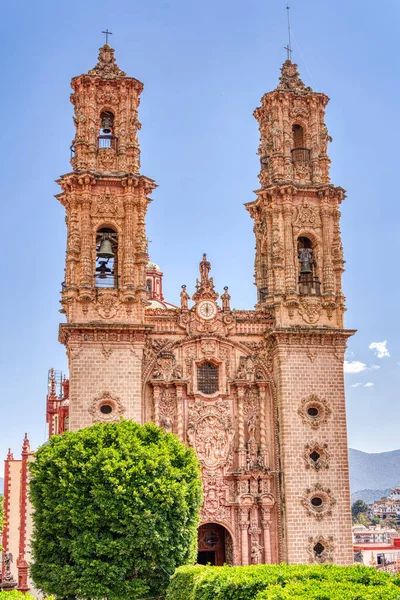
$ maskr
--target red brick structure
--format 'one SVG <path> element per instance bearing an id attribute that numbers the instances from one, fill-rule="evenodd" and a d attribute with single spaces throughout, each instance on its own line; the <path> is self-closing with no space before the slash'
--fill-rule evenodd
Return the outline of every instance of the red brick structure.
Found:
<path id="1" fill-rule="evenodd" d="M 254 221 L 256 244 L 255 275 L 258 297 L 255 310 L 233 310 L 227 286 L 220 297 L 210 276 L 211 264 L 204 254 L 192 296 L 183 285 L 178 308 L 164 301 L 161 269 L 148 259 L 145 216 L 155 181 L 140 173 L 138 105 L 143 84 L 118 69 L 111 47 L 104 45 L 95 69 L 72 80 L 76 133 L 73 143 L 72 171 L 59 179 L 62 191 L 57 197 L 66 210 L 67 230 L 66 274 L 61 297 L 66 322 L 60 325 L 59 339 L 66 346 L 69 362 L 69 382 L 60 399 L 50 385 L 47 408 L 50 433 L 79 429 L 98 421 L 109 422 L 123 417 L 140 422 L 153 421 L 195 448 L 202 464 L 205 496 L 199 533 L 199 562 L 239 564 L 279 562 L 332 562 L 350 565 L 353 561 L 343 366 L 347 338 L 354 333 L 343 326 L 344 300 L 341 284 L 344 263 L 339 224 L 344 190 L 330 184 L 327 148 L 330 138 L 323 117 L 329 98 L 304 86 L 294 64 L 286 60 L 277 89 L 265 95 L 255 113 L 260 129 L 260 189 L 246 207 Z"/>

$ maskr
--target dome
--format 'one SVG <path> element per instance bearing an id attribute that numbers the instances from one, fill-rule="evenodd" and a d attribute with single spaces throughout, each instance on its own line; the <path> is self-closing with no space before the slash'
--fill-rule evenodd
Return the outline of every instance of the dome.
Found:
<path id="1" fill-rule="evenodd" d="M 161 273 L 161 268 L 155 262 L 149 261 L 146 268 L 146 271 L 155 271 L 159 273 Z"/>

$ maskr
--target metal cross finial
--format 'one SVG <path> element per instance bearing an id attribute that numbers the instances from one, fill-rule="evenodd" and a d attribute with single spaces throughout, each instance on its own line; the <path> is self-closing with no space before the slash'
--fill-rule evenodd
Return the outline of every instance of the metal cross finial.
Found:
<path id="1" fill-rule="evenodd" d="M 113 32 L 109 32 L 107 27 L 106 31 L 102 31 L 102 33 L 106 35 L 106 44 L 108 44 L 108 36 L 113 34 L 111 33 Z"/>
<path id="2" fill-rule="evenodd" d="M 288 29 L 288 45 L 284 47 L 287 50 L 288 56 L 287 55 L 288 60 L 291 60 L 292 56 L 291 35 L 290 16 L 290 7 L 287 3 L 286 9 L 287 9 Z"/>

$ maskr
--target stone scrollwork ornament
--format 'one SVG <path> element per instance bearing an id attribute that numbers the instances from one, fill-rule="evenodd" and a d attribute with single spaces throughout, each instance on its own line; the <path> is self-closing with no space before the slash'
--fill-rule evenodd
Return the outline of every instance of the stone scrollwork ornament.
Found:
<path id="1" fill-rule="evenodd" d="M 309 324 L 313 324 L 317 322 L 320 317 L 322 310 L 322 304 L 320 298 L 310 296 L 312 297 L 302 297 L 300 301 L 300 306 L 298 311 L 300 315 L 305 322 Z"/>
<path id="2" fill-rule="evenodd" d="M 233 436 L 233 430 L 231 408 L 228 402 L 220 400 L 212 404 L 198 400 L 189 405 L 187 436 L 190 444 L 195 449 L 200 460 L 203 466 L 210 468 L 216 468 L 217 466 L 226 464 L 231 447 Z"/>

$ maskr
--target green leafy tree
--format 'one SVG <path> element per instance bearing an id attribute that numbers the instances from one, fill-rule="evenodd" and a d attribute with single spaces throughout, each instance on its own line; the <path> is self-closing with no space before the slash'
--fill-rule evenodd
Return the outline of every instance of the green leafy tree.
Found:
<path id="1" fill-rule="evenodd" d="M 202 499 L 202 492 L 199 463 L 193 450 L 185 448 L 174 435 L 165 433 L 153 424 L 139 425 L 130 421 L 122 421 L 118 423 L 97 424 L 85 429 L 53 437 L 37 451 L 35 461 L 31 466 L 30 494 L 34 510 L 33 561 L 31 573 L 36 585 L 46 593 L 60 598 L 123 599 L 149 598 L 163 594 L 170 576 L 178 565 L 194 563 L 196 557 L 198 517 Z"/>
<path id="2" fill-rule="evenodd" d="M 368 506 L 363 500 L 359 499 L 353 503 L 351 508 L 353 520 L 358 521 L 359 519 L 359 515 L 363 513 L 368 515 Z"/>

